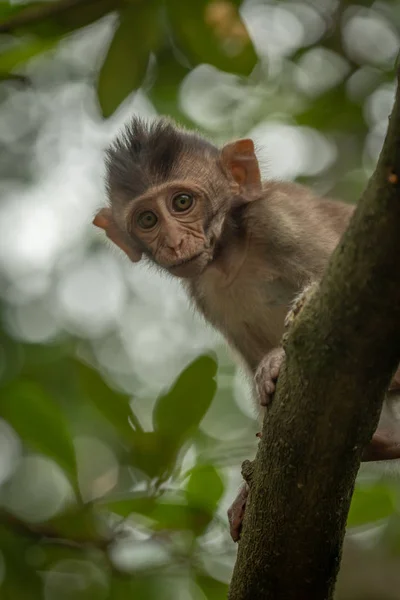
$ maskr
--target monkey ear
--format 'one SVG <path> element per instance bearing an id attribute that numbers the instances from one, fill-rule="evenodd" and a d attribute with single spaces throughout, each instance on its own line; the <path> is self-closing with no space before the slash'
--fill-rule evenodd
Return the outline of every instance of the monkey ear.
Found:
<path id="1" fill-rule="evenodd" d="M 132 262 L 139 262 L 142 256 L 142 252 L 134 243 L 128 244 L 123 238 L 123 234 L 117 227 L 113 219 L 111 209 L 107 208 L 103 208 L 98 212 L 93 221 L 94 225 L 104 230 L 105 230 L 107 237 L 114 243 L 129 257 Z"/>
<path id="2" fill-rule="evenodd" d="M 224 146 L 221 155 L 223 165 L 231 174 L 233 178 L 240 188 L 248 193 L 254 194 L 261 191 L 261 177 L 257 158 L 255 154 L 254 144 L 251 139 L 242 139 Z"/>

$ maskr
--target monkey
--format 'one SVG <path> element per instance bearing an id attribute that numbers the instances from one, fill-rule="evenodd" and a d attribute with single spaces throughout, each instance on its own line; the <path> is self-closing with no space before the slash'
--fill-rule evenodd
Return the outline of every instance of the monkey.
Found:
<path id="1" fill-rule="evenodd" d="M 106 151 L 106 184 L 108 207 L 100 209 L 92 222 L 135 263 L 145 260 L 182 281 L 191 300 L 208 323 L 221 332 L 243 363 L 245 371 L 250 374 L 261 409 L 260 416 L 273 395 L 284 353 L 281 344 L 285 321 L 294 300 L 301 292 L 320 280 L 329 259 L 352 215 L 355 206 L 318 196 L 311 190 L 297 183 L 262 179 L 253 141 L 244 139 L 228 143 L 220 149 L 197 133 L 182 128 L 164 117 L 148 122 L 134 116 Z M 400 458 L 400 447 L 379 425 L 363 458 L 367 461 Z M 248 492 L 244 485 L 228 513 L 232 539 L 238 541 Z"/>

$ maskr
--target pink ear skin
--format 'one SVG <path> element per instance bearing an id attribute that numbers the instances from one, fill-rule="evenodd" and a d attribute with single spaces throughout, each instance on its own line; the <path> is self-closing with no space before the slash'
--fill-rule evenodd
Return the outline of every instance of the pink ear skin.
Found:
<path id="1" fill-rule="evenodd" d="M 229 173 L 230 172 L 234 180 L 239 186 L 240 189 L 250 200 L 261 191 L 262 187 L 261 177 L 257 158 L 255 154 L 254 144 L 251 139 L 242 139 L 224 146 L 221 155 L 222 163 Z"/>
<path id="2" fill-rule="evenodd" d="M 104 230 L 108 238 L 122 250 L 129 258 L 133 262 L 139 262 L 142 256 L 141 250 L 135 246 L 132 241 L 132 246 L 123 240 L 123 233 L 118 229 L 113 220 L 111 209 L 107 208 L 103 208 L 98 212 L 93 221 L 94 225 Z"/>

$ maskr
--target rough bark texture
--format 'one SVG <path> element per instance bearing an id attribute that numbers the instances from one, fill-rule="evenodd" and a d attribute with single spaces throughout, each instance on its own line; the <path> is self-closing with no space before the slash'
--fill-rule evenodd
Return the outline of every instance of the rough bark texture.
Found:
<path id="1" fill-rule="evenodd" d="M 251 490 L 229 596 L 230 600 L 278 599 L 283 600 L 319 600 L 332 598 L 340 560 L 346 522 L 355 480 L 363 450 L 369 441 L 376 426 L 386 388 L 400 358 L 400 95 L 398 91 L 383 149 L 375 171 L 341 242 L 333 256 L 321 285 L 306 305 L 294 324 L 287 343 L 287 358 L 272 406 L 265 418 L 263 432 L 251 480 Z"/>

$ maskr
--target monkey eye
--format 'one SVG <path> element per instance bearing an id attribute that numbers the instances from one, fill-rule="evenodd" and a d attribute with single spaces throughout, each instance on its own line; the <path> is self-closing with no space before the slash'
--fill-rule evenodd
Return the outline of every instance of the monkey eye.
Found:
<path id="1" fill-rule="evenodd" d="M 150 211 L 147 211 L 143 212 L 138 216 L 137 221 L 138 225 L 143 229 L 150 229 L 154 227 L 157 222 L 157 217 L 154 212 Z"/>
<path id="2" fill-rule="evenodd" d="M 183 193 L 182 193 L 175 195 L 172 201 L 172 205 L 174 210 L 178 212 L 183 212 L 187 210 L 192 206 L 193 202 L 193 196 L 189 194 Z"/>

